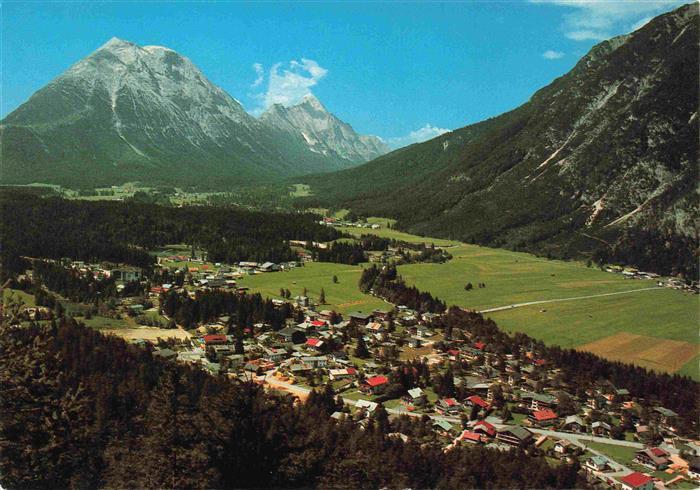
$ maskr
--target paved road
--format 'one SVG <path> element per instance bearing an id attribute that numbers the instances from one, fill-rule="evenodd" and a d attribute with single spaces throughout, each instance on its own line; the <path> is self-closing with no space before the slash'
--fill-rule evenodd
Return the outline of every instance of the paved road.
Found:
<path id="1" fill-rule="evenodd" d="M 480 310 L 479 313 L 487 313 L 507 310 L 520 307 L 550 303 L 571 301 L 601 297 L 618 295 L 636 293 L 636 292 L 654 290 L 663 290 L 664 288 L 656 286 L 654 287 L 644 288 L 608 293 L 604 293 L 592 295 L 544 300 L 535 301 L 520 303 Z"/>
<path id="2" fill-rule="evenodd" d="M 637 449 L 642 449 L 646 446 L 638 442 L 612 439 L 603 437 L 594 436 L 589 434 L 577 433 L 562 432 L 544 429 L 529 428 L 532 432 L 549 436 L 548 437 L 569 439 L 573 442 L 583 441 L 582 444 L 588 441 L 612 445 L 629 447 Z"/>

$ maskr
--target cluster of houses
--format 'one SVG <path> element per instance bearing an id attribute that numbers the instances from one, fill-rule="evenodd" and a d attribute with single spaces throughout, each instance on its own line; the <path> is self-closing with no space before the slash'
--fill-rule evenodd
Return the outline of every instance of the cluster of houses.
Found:
<path id="1" fill-rule="evenodd" d="M 678 452 L 668 448 L 679 442 L 700 449 L 694 442 L 677 436 L 678 414 L 662 406 L 654 406 L 643 420 L 641 407 L 625 388 L 602 381 L 584 392 L 568 384 L 557 367 L 538 355 L 534 347 L 515 354 L 504 354 L 489 348 L 488 341 L 461 331 L 452 338 L 445 338 L 440 325 L 440 315 L 414 311 L 403 306 L 369 312 L 356 312 L 341 316 L 330 310 L 317 311 L 307 296 L 293 298 L 294 306 L 303 312 L 303 321 L 289 319 L 284 327 L 276 331 L 269 325 L 260 323 L 246 329 L 244 340 L 227 334 L 228 317 L 222 316 L 212 323 L 198 326 L 196 334 L 187 341 L 171 342 L 153 350 L 155 356 L 180 362 L 197 364 L 212 372 L 272 385 L 312 387 L 328 383 L 342 396 L 353 394 L 354 416 L 362 425 L 386 398 L 392 384 L 392 371 L 401 366 L 400 359 L 421 358 L 435 372 L 445 372 L 448 366 L 455 367 L 453 381 L 457 395 L 440 398 L 431 386 L 415 386 L 401 393 L 393 411 L 431 416 L 435 430 L 445 441 L 446 449 L 460 445 L 487 445 L 499 448 L 537 448 L 543 444 L 543 430 L 557 433 L 551 452 L 553 457 L 564 459 L 577 458 L 592 477 L 602 484 L 644 490 L 653 488 L 655 479 L 641 472 L 619 475 L 619 465 L 599 454 L 587 454 L 581 448 L 580 437 L 627 438 L 645 445 L 635 455 L 635 464 L 651 473 L 679 467 Z M 296 263 L 281 264 L 242 262 L 233 267 L 220 266 L 210 272 L 206 266 L 178 270 L 190 275 L 195 288 L 238 288 L 235 280 L 243 274 L 273 271 L 300 265 Z M 122 282 L 141 280 L 142 272 L 136 268 L 72 262 L 68 266 L 103 277 L 113 277 Z M 700 483 L 699 458 L 692 456 L 686 460 L 682 471 L 683 477 Z M 150 298 L 156 303 L 161 293 L 178 286 L 162 284 L 151 287 Z M 368 354 L 360 361 L 355 357 L 358 335 L 364 342 Z M 665 439 L 662 446 L 655 445 L 657 433 Z M 348 416 L 339 412 L 333 418 Z"/>
<path id="2" fill-rule="evenodd" d="M 605 272 L 620 274 L 630 279 L 655 280 L 658 287 L 666 287 L 693 293 L 696 294 L 700 293 L 700 285 L 696 280 L 689 283 L 682 280 L 672 277 L 669 278 L 663 277 L 656 273 L 641 271 L 633 267 L 624 267 L 616 265 L 609 265 L 604 267 Z"/>
<path id="3" fill-rule="evenodd" d="M 342 227 L 350 227 L 361 228 L 374 229 L 378 229 L 381 227 L 378 223 L 371 224 L 364 222 L 354 222 L 343 220 L 333 217 L 325 217 L 318 223 L 322 225 Z"/>
<path id="4" fill-rule="evenodd" d="M 663 406 L 654 407 L 648 420 L 640 420 L 640 407 L 627 390 L 602 381 L 582 394 L 564 382 L 557 368 L 528 350 L 517 355 L 491 353 L 487 342 L 469 338 L 468 334 L 458 340 L 446 340 L 435 325 L 438 315 L 419 313 L 404 307 L 367 313 L 351 313 L 344 319 L 329 310 L 316 311 L 298 297 L 295 302 L 305 313 L 304 322 L 290 321 L 283 329 L 274 332 L 265 324 L 255 325 L 243 344 L 236 346 L 234 337 L 223 333 L 224 318 L 216 324 L 208 325 L 204 331 L 186 349 L 162 349 L 155 353 L 184 362 L 196 362 L 215 372 L 226 371 L 228 375 L 265 382 L 271 378 L 288 385 L 317 386 L 330 382 L 338 395 L 356 394 L 355 416 L 359 425 L 379 406 L 391 385 L 391 373 L 398 363 L 387 351 L 419 349 L 429 365 L 439 370 L 457 362 L 462 367 L 454 377 L 454 383 L 462 397 L 436 397 L 430 387 L 414 387 L 401 394 L 397 407 L 404 413 L 426 414 L 432 417 L 434 429 L 445 438 L 447 448 L 459 445 L 487 445 L 499 448 L 516 447 L 537 448 L 543 439 L 543 430 L 558 433 L 551 451 L 553 457 L 570 460 L 576 457 L 593 478 L 604 484 L 624 487 L 635 488 L 636 477 L 625 480 L 616 463 L 601 455 L 590 455 L 581 448 L 579 437 L 614 438 L 624 434 L 621 424 L 628 428 L 627 437 L 646 446 L 634 457 L 639 468 L 647 468 L 649 472 L 664 471 L 676 466 L 668 449 L 653 445 L 650 434 L 660 434 L 668 441 L 679 440 L 675 426 L 679 416 Z M 369 352 L 369 358 L 358 362 L 353 355 L 353 337 L 346 334 L 360 332 Z M 690 460 L 682 471 L 685 479 L 697 478 Z M 512 416 L 503 419 L 505 406 Z M 335 419 L 349 414 L 337 413 Z M 565 404 L 565 415 L 559 415 Z"/>

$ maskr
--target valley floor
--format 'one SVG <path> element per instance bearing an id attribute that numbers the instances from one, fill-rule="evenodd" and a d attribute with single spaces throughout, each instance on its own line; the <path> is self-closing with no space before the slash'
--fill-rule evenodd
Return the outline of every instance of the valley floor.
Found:
<path id="1" fill-rule="evenodd" d="M 386 219 L 374 218 L 370 222 L 382 224 L 380 229 L 345 227 L 341 229 L 357 236 L 368 233 L 407 241 L 432 243 L 447 248 L 453 259 L 443 264 L 418 263 L 399 266 L 398 271 L 408 283 L 433 294 L 448 304 L 483 311 L 504 329 L 511 332 L 520 331 L 551 344 L 589 350 L 607 358 L 629 362 L 655 370 L 681 373 L 699 379 L 698 358 L 700 347 L 697 331 L 698 319 L 698 296 L 656 285 L 654 280 L 630 279 L 573 261 L 549 260 L 528 254 L 412 235 L 388 228 Z M 383 305 L 383 300 L 358 292 L 357 283 L 362 267 L 327 263 L 313 263 L 289 272 L 245 277 L 240 284 L 277 298 L 282 286 L 297 295 L 306 287 L 312 299 L 318 299 L 322 287 L 325 292 L 329 308 L 344 313 L 355 311 L 368 312 Z M 535 303 L 514 308 L 499 308 L 522 303 Z M 464 286 L 470 282 L 475 287 L 466 292 Z M 332 283 L 333 274 L 338 277 L 338 284 Z M 485 288 L 477 288 L 478 283 L 485 283 Z"/>

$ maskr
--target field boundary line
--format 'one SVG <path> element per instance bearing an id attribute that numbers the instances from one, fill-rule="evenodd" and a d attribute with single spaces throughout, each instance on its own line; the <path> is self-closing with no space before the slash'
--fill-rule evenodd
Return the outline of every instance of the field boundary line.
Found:
<path id="1" fill-rule="evenodd" d="M 519 303 L 503 306 L 479 310 L 478 313 L 487 313 L 507 310 L 515 308 L 542 304 L 589 299 L 610 296 L 628 294 L 644 291 L 657 290 L 665 290 L 661 287 L 656 286 L 654 287 L 633 289 L 631 290 L 621 291 L 574 297 L 535 301 Z"/>

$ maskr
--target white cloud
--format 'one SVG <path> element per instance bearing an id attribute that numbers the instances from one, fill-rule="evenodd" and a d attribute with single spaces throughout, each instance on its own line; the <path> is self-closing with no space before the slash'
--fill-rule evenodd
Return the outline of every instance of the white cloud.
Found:
<path id="1" fill-rule="evenodd" d="M 529 0 L 533 3 L 550 4 L 566 8 L 568 12 L 564 14 L 562 27 L 567 37 L 576 41 L 599 40 L 607 39 L 615 35 L 633 30 L 660 13 L 670 10 L 684 3 L 684 0 L 647 0 L 643 1 L 633 0 Z"/>
<path id="2" fill-rule="evenodd" d="M 256 74 L 256 78 L 251 87 L 256 87 L 260 85 L 264 80 L 264 72 L 262 64 L 258 63 L 254 63 L 252 66 Z"/>
<path id="3" fill-rule="evenodd" d="M 311 88 L 327 75 L 328 70 L 322 67 L 314 60 L 303 58 L 299 61 L 295 60 L 290 61 L 285 69 L 283 63 L 277 63 L 272 66 L 269 72 L 267 90 L 263 93 L 259 93 L 252 96 L 260 101 L 260 106 L 251 112 L 258 115 L 273 104 L 281 104 L 285 106 L 290 106 L 299 102 L 304 96 L 312 93 Z M 254 87 L 262 84 L 264 78 L 260 79 L 263 69 L 262 65 L 257 64 L 260 68 L 260 72 L 254 64 L 254 68 L 258 74 Z"/>
<path id="4" fill-rule="evenodd" d="M 570 39 L 577 41 L 582 41 L 591 40 L 600 41 L 614 37 L 606 31 L 582 30 L 576 30 L 574 31 L 565 32 L 565 36 Z"/>
<path id="5" fill-rule="evenodd" d="M 560 59 L 560 58 L 564 57 L 565 53 L 558 51 L 552 50 L 548 50 L 541 54 L 543 58 L 550 60 Z"/>
<path id="6" fill-rule="evenodd" d="M 451 130 L 433 126 L 428 123 L 416 130 L 412 131 L 407 135 L 385 139 L 384 142 L 394 149 L 406 146 L 411 144 L 418 143 L 432 139 Z"/>

